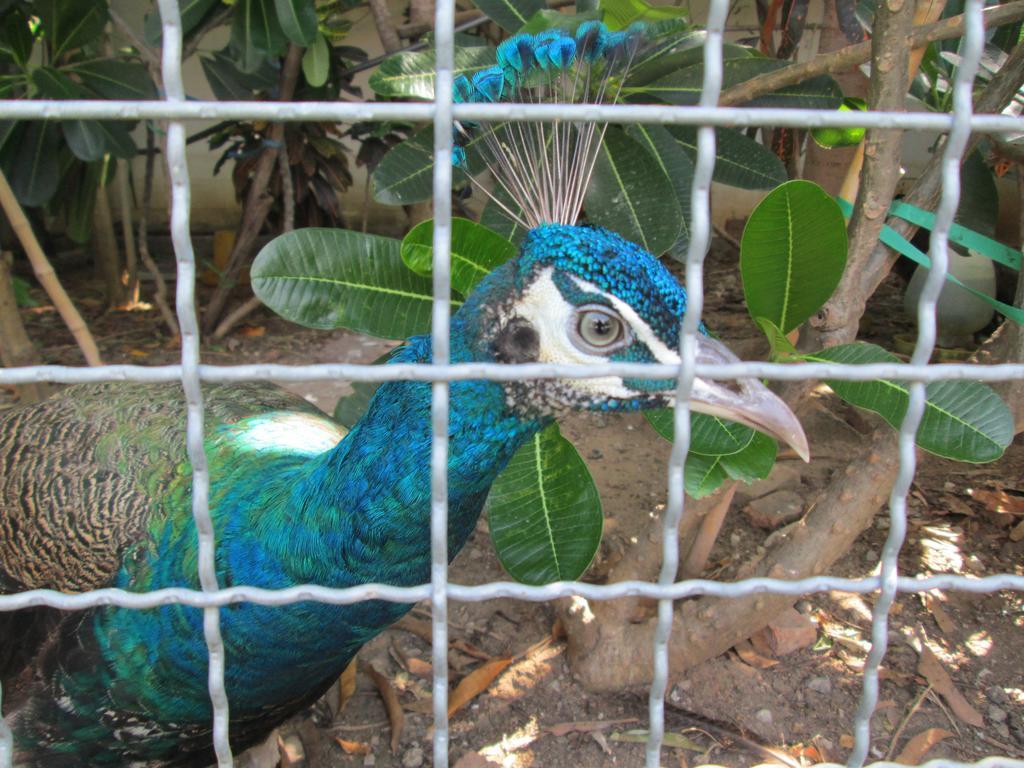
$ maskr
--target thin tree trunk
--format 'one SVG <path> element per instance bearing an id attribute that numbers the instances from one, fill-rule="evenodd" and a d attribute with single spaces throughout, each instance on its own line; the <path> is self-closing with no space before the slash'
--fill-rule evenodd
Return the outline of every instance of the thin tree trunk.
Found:
<path id="1" fill-rule="evenodd" d="M 0 255 L 0 361 L 6 367 L 18 367 L 42 364 L 42 359 L 26 333 L 17 305 L 10 269 L 11 254 L 3 251 Z M 45 399 L 52 391 L 50 385 L 44 382 L 22 384 L 16 387 L 20 403 L 26 405 Z"/>
<path id="2" fill-rule="evenodd" d="M 110 205 L 108 187 L 101 181 L 96 196 L 96 200 L 93 212 L 93 227 L 92 240 L 98 271 L 103 280 L 106 301 L 108 309 L 122 308 L 126 305 L 124 275 Z"/>
<path id="3" fill-rule="evenodd" d="M 401 47 L 401 41 L 391 17 L 390 11 L 387 5 L 387 0 L 368 0 L 369 7 L 380 39 L 386 53 L 392 53 L 398 51 Z"/>
<path id="4" fill-rule="evenodd" d="M 156 147 L 153 127 L 147 127 L 147 154 L 145 164 L 143 194 L 138 223 L 138 249 L 140 260 L 154 280 L 154 300 L 171 335 L 175 339 L 180 336 L 176 315 L 169 305 L 167 284 L 151 255 L 148 245 L 148 212 L 152 197 Z"/>
<path id="5" fill-rule="evenodd" d="M 270 126 L 268 138 L 271 146 L 263 150 L 254 170 L 234 247 L 218 286 L 211 298 L 204 314 L 204 332 L 211 333 L 215 330 L 243 266 L 249 262 L 257 239 L 264 223 L 273 205 L 274 199 L 266 189 L 278 159 L 277 147 L 284 141 L 284 123 L 275 123 Z M 290 43 L 281 74 L 279 89 L 279 101 L 292 101 L 300 69 L 303 48 Z"/>
<path id="6" fill-rule="evenodd" d="M 38 281 L 44 289 L 75 339 L 89 366 L 101 365 L 102 361 L 92 335 L 77 309 L 62 287 L 49 261 L 45 255 L 33 231 L 4 174 L 0 170 L 0 205 L 8 217 L 9 221 L 28 257 Z"/>
<path id="7" fill-rule="evenodd" d="M 138 256 L 133 228 L 133 220 L 134 200 L 131 192 L 129 175 L 131 168 L 129 161 L 119 159 L 116 178 L 121 214 L 122 236 L 125 252 L 126 290 L 126 299 L 129 306 L 135 306 L 139 300 Z"/>

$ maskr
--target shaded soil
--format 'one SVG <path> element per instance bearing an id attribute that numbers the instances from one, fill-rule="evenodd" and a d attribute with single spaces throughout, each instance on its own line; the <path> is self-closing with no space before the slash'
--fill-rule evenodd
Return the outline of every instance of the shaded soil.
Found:
<path id="1" fill-rule="evenodd" d="M 815 626 L 812 643 L 777 659 L 756 645 L 742 657 L 733 651 L 672 679 L 665 720 L 674 746 L 663 751 L 664 766 L 790 764 L 846 760 L 870 636 L 874 596 L 834 593 L 803 598 L 795 608 Z M 646 729 L 647 690 L 589 694 L 574 677 L 556 626 L 557 606 L 498 600 L 479 604 L 452 604 L 450 663 L 453 685 L 491 659 L 513 659 L 491 685 L 451 717 L 451 762 L 463 768 L 488 765 L 565 768 L 644 765 L 644 747 L 634 732 Z M 878 708 L 872 721 L 873 759 L 899 756 L 914 736 L 950 734 L 910 762 L 945 756 L 971 762 L 989 754 L 1024 758 L 1024 595 L 1007 591 L 981 595 L 937 591 L 928 595 L 901 595 L 891 613 Z M 293 765 L 413 767 L 431 764 L 429 644 L 418 634 L 429 620 L 429 609 L 420 605 L 407 622 L 384 633 L 361 652 L 355 690 L 340 715 L 325 701 L 282 730 L 282 738 L 306 757 Z M 1003 504 L 1024 511 L 1024 441 L 1020 436 L 1000 461 L 986 465 L 956 464 L 923 455 L 909 503 L 909 531 L 900 559 L 902 575 L 953 573 L 974 576 L 1024 572 L 1024 541 L 1012 541 L 1010 532 L 1024 517 L 998 513 L 995 492 L 1004 491 Z M 605 540 L 587 578 L 598 581 L 648 516 L 664 505 L 667 446 L 639 417 L 575 418 L 563 427 L 590 467 L 600 489 L 607 523 Z M 744 507 L 758 495 L 781 488 L 807 501 L 839 471 L 873 425 L 872 417 L 848 408 L 822 388 L 800 415 L 810 437 L 814 459 L 809 466 L 784 457 L 769 482 L 740 490 L 704 576 L 728 581 L 762 551 L 770 532 L 753 525 Z M 345 332 L 315 332 L 295 327 L 261 310 L 222 343 L 204 346 L 204 362 L 223 364 L 254 362 L 371 362 L 389 345 Z M 174 361 L 179 351 L 167 338 L 155 310 L 103 313 L 96 286 L 83 273 L 61 272 L 98 339 L 105 361 L 156 364 Z M 732 251 L 723 246 L 712 253 L 707 264 L 706 320 L 743 358 L 758 358 L 766 352 L 744 310 Z M 80 364 L 80 358 L 54 312 L 44 306 L 23 311 L 26 324 L 48 363 Z M 452 581 L 472 584 L 504 579 L 483 522 L 451 567 Z M 833 575 L 858 578 L 876 572 L 889 521 L 881 516 L 832 570 Z M 895 276 L 876 297 L 864 337 L 885 344 L 910 327 L 898 312 L 901 284 Z M 389 681 L 405 710 L 405 724 L 393 753 L 388 716 L 369 667 Z M 343 381 L 288 386 L 326 411 L 350 389 Z M 923 647 L 928 648 L 964 699 L 961 705 L 936 692 L 934 677 L 918 671 Z M 0 387 L 0 408 L 13 406 L 13 392 Z"/>

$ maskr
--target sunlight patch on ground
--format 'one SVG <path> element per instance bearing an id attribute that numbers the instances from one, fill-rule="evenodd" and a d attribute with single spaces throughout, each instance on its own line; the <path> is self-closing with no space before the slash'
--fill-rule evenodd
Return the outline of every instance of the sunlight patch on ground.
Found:
<path id="1" fill-rule="evenodd" d="M 498 763 L 504 768 L 528 768 L 534 764 L 533 752 L 521 752 L 538 738 L 540 734 L 540 729 L 535 716 L 531 718 L 525 725 L 510 734 L 504 735 L 499 742 L 482 748 L 478 750 L 479 754 L 491 761 Z"/>
<path id="2" fill-rule="evenodd" d="M 972 655 L 979 657 L 988 655 L 992 648 L 993 644 L 993 640 L 989 632 L 985 630 L 980 630 L 970 635 L 965 641 L 965 645 Z"/>
<path id="3" fill-rule="evenodd" d="M 962 531 L 954 529 L 951 525 L 944 523 L 922 526 L 920 540 L 922 565 L 934 572 L 962 573 L 964 565 L 964 559 L 961 552 Z"/>

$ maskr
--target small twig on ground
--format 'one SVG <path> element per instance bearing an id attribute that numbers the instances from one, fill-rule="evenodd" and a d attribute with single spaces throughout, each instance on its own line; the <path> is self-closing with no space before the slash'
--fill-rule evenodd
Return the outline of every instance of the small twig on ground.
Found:
<path id="1" fill-rule="evenodd" d="M 926 698 L 932 690 L 932 686 L 928 685 L 922 693 L 915 699 L 907 713 L 891 737 L 890 744 L 884 758 L 888 761 L 895 751 L 896 746 L 903 732 Z"/>
<path id="2" fill-rule="evenodd" d="M 941 698 L 931 687 L 927 692 L 928 698 L 941 709 L 956 732 L 958 737 L 962 737 L 962 733 L 957 721 L 957 718 L 955 718 Z"/>

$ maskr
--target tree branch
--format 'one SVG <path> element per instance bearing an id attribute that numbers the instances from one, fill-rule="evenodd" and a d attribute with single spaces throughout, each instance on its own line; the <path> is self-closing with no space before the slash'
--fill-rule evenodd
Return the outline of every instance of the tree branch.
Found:
<path id="1" fill-rule="evenodd" d="M 868 61 L 871 56 L 871 41 L 849 46 L 830 53 L 820 55 L 807 62 L 797 63 L 775 71 L 754 77 L 723 92 L 719 100 L 719 106 L 732 106 L 745 103 L 760 95 L 773 92 L 784 86 L 794 84 L 815 76 L 839 72 Z M 956 38 L 964 33 L 964 15 L 958 15 L 938 22 L 914 28 L 905 38 L 905 43 L 896 40 L 896 45 L 905 45 L 911 49 L 920 47 L 935 41 Z M 1024 2 L 1016 2 L 984 9 L 983 16 L 986 28 L 991 28 L 1024 18 Z"/>

